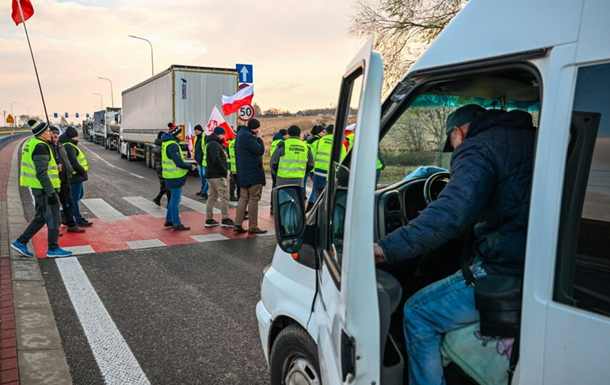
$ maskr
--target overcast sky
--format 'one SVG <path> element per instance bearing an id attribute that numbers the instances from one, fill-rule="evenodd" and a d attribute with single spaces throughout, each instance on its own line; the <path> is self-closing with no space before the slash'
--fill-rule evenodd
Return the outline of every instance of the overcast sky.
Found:
<path id="1" fill-rule="evenodd" d="M 36 13 L 27 23 L 49 112 L 85 113 L 99 109 L 94 92 L 103 94 L 104 104 L 109 106 L 111 102 L 109 83 L 96 77 L 107 77 L 113 80 L 115 106 L 121 106 L 121 91 L 151 76 L 150 49 L 146 42 L 129 38 L 129 33 L 150 39 L 154 46 L 155 71 L 159 72 L 174 64 L 235 68 L 236 63 L 254 64 L 255 101 L 264 109 L 273 107 L 295 111 L 308 108 L 327 107 L 337 102 L 340 79 L 348 63 L 364 42 L 347 35 L 354 0 L 110 0 L 32 0 Z M 0 115 L 4 109 L 10 112 L 11 101 L 19 101 L 14 106 L 15 115 L 25 114 L 30 105 L 30 114 L 41 114 L 42 106 L 22 24 L 17 28 L 10 17 L 12 0 L 5 0 L 0 3 Z"/>

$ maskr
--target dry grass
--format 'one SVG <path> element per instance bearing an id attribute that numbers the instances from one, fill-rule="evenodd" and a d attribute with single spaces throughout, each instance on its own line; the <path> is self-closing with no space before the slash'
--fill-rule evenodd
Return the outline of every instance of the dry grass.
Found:
<path id="1" fill-rule="evenodd" d="M 261 122 L 261 127 L 266 148 L 269 148 L 273 135 L 281 129 L 286 129 L 292 125 L 298 125 L 301 129 L 302 133 L 309 132 L 313 126 L 324 122 L 327 124 L 331 124 L 334 120 L 334 116 L 326 116 L 283 117 L 262 117 L 257 119 Z"/>

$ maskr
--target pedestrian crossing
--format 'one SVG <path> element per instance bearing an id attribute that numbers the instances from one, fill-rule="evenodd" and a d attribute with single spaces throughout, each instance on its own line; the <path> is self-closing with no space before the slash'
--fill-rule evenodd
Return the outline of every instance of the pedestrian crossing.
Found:
<path id="1" fill-rule="evenodd" d="M 80 202 L 84 204 L 99 220 L 103 222 L 107 222 L 126 221 L 127 217 L 117 210 L 107 202 L 100 198 L 93 198 L 89 199 L 81 199 Z"/>

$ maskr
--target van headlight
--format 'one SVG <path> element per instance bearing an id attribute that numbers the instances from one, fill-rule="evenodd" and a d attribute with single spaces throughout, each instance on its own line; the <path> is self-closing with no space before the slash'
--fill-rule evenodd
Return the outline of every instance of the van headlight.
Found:
<path id="1" fill-rule="evenodd" d="M 262 282 L 263 284 L 264 277 L 267 271 L 271 268 L 272 264 L 268 264 L 268 265 L 264 267 L 261 279 L 261 288 L 262 286 Z"/>

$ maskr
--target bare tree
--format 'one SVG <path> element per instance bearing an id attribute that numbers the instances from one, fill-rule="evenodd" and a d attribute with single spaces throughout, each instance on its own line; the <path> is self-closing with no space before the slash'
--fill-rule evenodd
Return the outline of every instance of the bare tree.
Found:
<path id="1" fill-rule="evenodd" d="M 461 9 L 468 0 L 356 0 L 349 33 L 358 37 L 367 37 L 374 32 L 376 36 L 375 49 L 380 51 L 384 59 L 384 93 L 388 92 L 391 86 L 396 83 L 425 49 L 438 35 Z"/>

